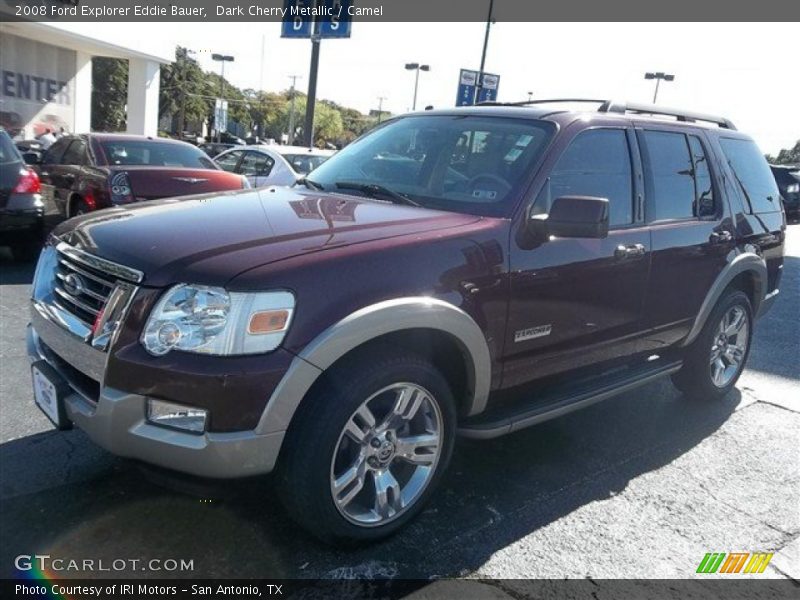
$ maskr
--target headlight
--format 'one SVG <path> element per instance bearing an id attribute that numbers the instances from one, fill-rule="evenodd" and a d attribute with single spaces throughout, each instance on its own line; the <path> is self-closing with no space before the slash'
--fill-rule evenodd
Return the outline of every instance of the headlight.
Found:
<path id="1" fill-rule="evenodd" d="M 800 183 L 796 183 L 798 184 L 791 184 L 787 186 L 787 193 L 795 193 L 800 192 Z"/>
<path id="2" fill-rule="evenodd" d="M 252 293 L 246 292 L 229 292 L 222 288 L 197 285 L 179 284 L 169 289 L 162 297 L 152 311 L 141 337 L 141 342 L 148 352 L 159 357 L 174 349 L 189 352 L 213 355 L 239 355 L 264 353 L 275 349 L 280 345 L 290 324 L 295 305 L 293 293 L 282 291 Z"/>

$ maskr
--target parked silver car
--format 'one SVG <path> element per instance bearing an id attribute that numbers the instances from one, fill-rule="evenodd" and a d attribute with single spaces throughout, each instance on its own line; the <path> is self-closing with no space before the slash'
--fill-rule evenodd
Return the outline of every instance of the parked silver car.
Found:
<path id="1" fill-rule="evenodd" d="M 245 176 L 253 187 L 262 187 L 270 185 L 286 186 L 295 184 L 298 179 L 312 171 L 328 159 L 335 152 L 328 150 L 294 146 L 268 145 L 258 145 L 256 146 L 242 146 L 230 149 L 216 156 L 214 160 L 222 169 Z"/>

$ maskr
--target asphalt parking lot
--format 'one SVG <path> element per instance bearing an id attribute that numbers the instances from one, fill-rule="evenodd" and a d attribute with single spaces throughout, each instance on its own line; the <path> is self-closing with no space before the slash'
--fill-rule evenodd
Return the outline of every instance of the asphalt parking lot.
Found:
<path id="1" fill-rule="evenodd" d="M 422 516 L 394 538 L 374 546 L 344 551 L 324 546 L 290 523 L 274 496 L 269 477 L 221 486 L 193 480 L 174 480 L 129 461 L 117 459 L 92 444 L 78 429 L 58 434 L 33 404 L 24 339 L 33 266 L 14 263 L 5 249 L 0 250 L 0 540 L 0 575 L 10 577 L 16 555 L 37 553 L 70 558 L 170 558 L 194 560 L 192 573 L 122 572 L 115 575 L 150 576 L 302 578 L 335 577 L 611 578 L 691 578 L 706 552 L 775 552 L 764 577 L 800 579 L 800 319 L 800 225 L 789 226 L 782 291 L 773 311 L 758 324 L 748 368 L 735 391 L 719 403 L 689 402 L 666 379 L 513 436 L 487 442 L 460 441 L 443 485 Z"/>

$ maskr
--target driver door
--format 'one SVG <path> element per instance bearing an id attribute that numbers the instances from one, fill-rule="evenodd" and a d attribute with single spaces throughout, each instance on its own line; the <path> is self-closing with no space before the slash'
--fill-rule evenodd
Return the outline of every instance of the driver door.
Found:
<path id="1" fill-rule="evenodd" d="M 591 196 L 607 198 L 609 202 L 609 232 L 607 238 L 595 239 L 553 237 L 528 250 L 512 238 L 510 256 L 510 303 L 505 349 L 504 387 L 521 384 L 533 379 L 636 353 L 650 261 L 650 233 L 643 220 L 640 208 L 641 180 L 637 146 L 632 131 L 619 127 L 581 128 L 552 165 L 532 208 L 533 214 L 547 213 L 553 200 L 563 196 Z"/>

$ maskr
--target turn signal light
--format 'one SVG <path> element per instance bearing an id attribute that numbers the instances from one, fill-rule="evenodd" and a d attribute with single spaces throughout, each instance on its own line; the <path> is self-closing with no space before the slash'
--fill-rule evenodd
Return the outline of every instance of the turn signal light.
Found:
<path id="1" fill-rule="evenodd" d="M 248 333 L 252 335 L 266 334 L 283 331 L 286 327 L 290 314 L 289 310 L 273 310 L 269 311 L 262 311 L 254 313 L 251 315 L 248 327 Z"/>

